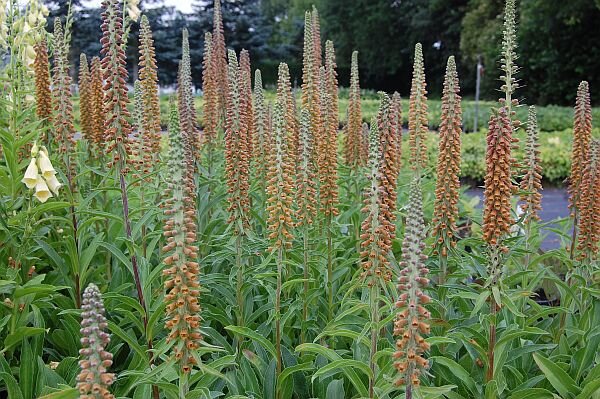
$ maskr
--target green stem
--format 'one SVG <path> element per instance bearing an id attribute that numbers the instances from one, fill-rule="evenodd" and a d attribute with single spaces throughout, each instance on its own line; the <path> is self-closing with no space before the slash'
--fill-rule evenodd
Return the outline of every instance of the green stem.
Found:
<path id="1" fill-rule="evenodd" d="M 371 322 L 371 344 L 369 360 L 369 365 L 372 375 L 369 381 L 369 398 L 374 399 L 374 390 L 376 375 L 376 367 L 375 358 L 377 351 L 377 347 L 379 328 L 378 330 L 379 322 L 379 285 L 373 284 L 370 291 Z"/>
<path id="2" fill-rule="evenodd" d="M 305 224 L 303 234 L 303 257 L 304 273 L 303 302 L 303 316 L 301 324 L 301 343 L 306 343 L 306 325 L 308 318 L 309 314 L 308 309 L 308 302 L 309 280 L 310 276 L 309 261 L 309 244 L 308 229 L 308 225 Z"/>
<path id="3" fill-rule="evenodd" d="M 242 249 L 243 239 L 242 235 L 238 234 L 236 238 L 236 259 L 237 279 L 236 292 L 238 311 L 238 318 L 237 322 L 239 326 L 244 326 L 244 300 L 242 291 L 243 283 L 244 270 Z"/>
<path id="4" fill-rule="evenodd" d="M 280 245 L 278 249 L 277 258 L 277 281 L 275 305 L 275 316 L 276 340 L 276 360 L 277 364 L 276 369 L 276 381 L 278 381 L 282 371 L 281 341 L 282 334 L 281 327 L 281 298 L 282 282 L 283 264 L 284 258 L 283 249 Z M 281 393 L 277 389 L 276 395 L 277 399 L 281 399 Z"/>

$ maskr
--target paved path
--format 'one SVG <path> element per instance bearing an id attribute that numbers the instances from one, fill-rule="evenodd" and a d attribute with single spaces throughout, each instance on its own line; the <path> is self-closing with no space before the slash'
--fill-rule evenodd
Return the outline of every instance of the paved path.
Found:
<path id="1" fill-rule="evenodd" d="M 540 213 L 540 216 L 543 222 L 547 222 L 562 218 L 568 217 L 569 213 L 568 206 L 568 194 L 566 188 L 546 187 L 542 192 L 542 209 Z M 543 229 L 544 233 L 546 236 L 541 246 L 545 250 L 559 248 L 561 243 L 560 238 L 556 233 Z M 483 188 L 475 188 L 468 189 L 466 194 L 479 197 L 481 201 L 478 206 L 482 206 L 483 202 Z M 553 227 L 556 225 L 551 225 L 548 227 Z"/>

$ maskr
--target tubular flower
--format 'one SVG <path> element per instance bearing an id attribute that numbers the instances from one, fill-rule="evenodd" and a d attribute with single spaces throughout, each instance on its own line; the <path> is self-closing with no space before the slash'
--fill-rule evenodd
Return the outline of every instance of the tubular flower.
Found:
<path id="1" fill-rule="evenodd" d="M 184 29 L 182 35 L 182 56 L 179 73 L 178 101 L 179 113 L 182 135 L 184 142 L 184 149 L 189 171 L 193 176 L 195 169 L 195 164 L 196 158 L 199 152 L 199 132 L 196 123 L 196 113 L 194 105 L 193 88 L 191 73 L 191 64 L 189 44 L 189 35 L 187 29 Z"/>
<path id="2" fill-rule="evenodd" d="M 99 288 L 94 284 L 90 284 L 83 293 L 81 330 L 81 344 L 79 365 L 81 370 L 77 378 L 77 388 L 80 393 L 79 399 L 111 399 L 115 397 L 109 392 L 109 388 L 113 383 L 115 379 L 114 374 L 106 372 L 112 364 L 112 354 L 105 349 L 110 341 L 110 337 L 106 330 L 108 326 L 104 315 L 105 311 Z"/>
<path id="3" fill-rule="evenodd" d="M 379 168 L 381 192 L 381 212 L 386 222 L 385 241 L 390 245 L 395 236 L 396 205 L 397 201 L 398 164 L 397 155 L 397 135 L 393 126 L 395 122 L 391 101 L 388 95 L 384 93 L 380 93 L 381 97 L 381 101 L 377 116 L 379 133 L 379 142 L 381 157 Z"/>
<path id="4" fill-rule="evenodd" d="M 296 227 L 311 225 L 316 215 L 316 208 L 314 204 L 317 190 L 316 185 L 316 177 L 315 166 L 312 151 L 313 139 L 310 127 L 310 112 L 306 109 L 301 110 L 300 125 L 300 134 L 298 154 L 299 154 L 296 173 L 296 202 L 297 206 L 296 215 Z"/>
<path id="5" fill-rule="evenodd" d="M 270 134 L 268 118 L 268 110 L 265 102 L 264 91 L 262 84 L 262 78 L 261 71 L 257 69 L 255 72 L 254 95 L 254 125 L 253 129 L 255 133 L 253 137 L 253 157 L 255 176 L 261 187 L 261 192 L 264 192 L 266 179 L 268 153 L 270 146 Z"/>
<path id="6" fill-rule="evenodd" d="M 0 0 L 0 48 L 7 48 L 8 44 L 7 45 L 8 31 L 9 31 L 7 23 L 7 4 L 8 0 Z"/>
<path id="7" fill-rule="evenodd" d="M 337 137 L 339 124 L 338 117 L 338 86 L 336 68 L 334 47 L 332 41 L 326 41 L 326 59 L 325 74 L 322 84 L 322 104 L 324 123 L 323 137 L 321 142 L 322 146 L 322 151 L 320 155 L 322 157 L 320 179 L 320 190 L 321 208 L 326 218 L 337 215 L 339 212 L 337 208 L 338 200 L 337 169 Z"/>
<path id="8" fill-rule="evenodd" d="M 345 145 L 345 163 L 354 169 L 365 164 L 366 159 L 362 158 L 361 147 L 363 138 L 361 132 L 362 126 L 361 100 L 358 67 L 358 51 L 352 52 L 351 67 L 351 72 L 349 96 L 348 109 L 348 118 L 346 130 Z"/>
<path id="9" fill-rule="evenodd" d="M 211 46 L 211 60 L 218 97 L 218 120 L 222 120 L 225 116 L 226 112 L 226 97 L 228 90 L 228 78 L 227 55 L 225 44 L 223 24 L 221 9 L 221 0 L 214 0 L 213 27 Z"/>
<path id="10" fill-rule="evenodd" d="M 511 197 L 515 189 L 511 177 L 511 168 L 514 164 L 514 160 L 511 156 L 511 152 L 514 141 L 512 137 L 512 129 L 510 120 L 505 107 L 501 107 L 496 114 L 490 117 L 487 139 L 485 185 L 484 198 L 483 227 L 483 237 L 485 241 L 494 246 L 500 243 L 504 235 L 508 233 L 513 222 L 511 215 Z"/>
<path id="11" fill-rule="evenodd" d="M 91 65 L 91 71 L 90 90 L 92 117 L 92 134 L 91 138 L 95 153 L 99 154 L 103 151 L 104 145 L 104 126 L 105 116 L 103 110 L 104 99 L 103 82 L 102 69 L 101 62 L 99 57 L 93 57 Z"/>
<path id="12" fill-rule="evenodd" d="M 26 185 L 28 189 L 35 189 L 34 197 L 43 203 L 53 196 L 52 193 L 59 195 L 59 189 L 62 185 L 56 178 L 56 172 L 48 156 L 48 152 L 43 145 L 40 149 L 35 143 L 31 150 L 31 159 L 29 164 L 21 181 Z"/>
<path id="13" fill-rule="evenodd" d="M 195 195 L 195 183 L 186 166 L 184 152 L 183 136 L 180 132 L 177 108 L 172 102 L 170 109 L 169 132 L 169 149 L 168 168 L 170 176 L 164 205 L 166 218 L 163 233 L 168 243 L 162 248 L 165 255 L 164 262 L 167 267 L 162 273 L 166 277 L 165 288 L 168 292 L 165 298 L 167 304 L 165 310 L 167 317 L 165 326 L 170 332 L 167 337 L 167 342 L 174 342 L 174 356 L 183 372 L 188 374 L 197 361 L 194 355 L 202 339 L 200 331 L 199 278 L 199 269 L 197 249 Z"/>
<path id="14" fill-rule="evenodd" d="M 399 173 L 401 168 L 402 144 L 402 111 L 401 98 L 399 92 L 394 92 L 392 96 L 391 105 L 391 120 L 390 120 L 393 136 L 395 137 L 396 157 L 396 167 Z"/>
<path id="15" fill-rule="evenodd" d="M 157 158 L 160 153 L 160 134 L 161 130 L 160 121 L 160 112 L 157 67 L 153 36 L 147 17 L 145 15 L 141 17 L 139 45 L 140 50 L 139 65 L 139 78 L 141 91 L 143 116 L 142 122 L 143 128 L 143 139 L 145 144 L 151 155 L 145 163 L 144 168 L 148 173 L 153 169 L 153 165 L 157 160 Z"/>
<path id="16" fill-rule="evenodd" d="M 36 113 L 39 119 L 44 121 L 48 127 L 52 124 L 52 104 L 50 86 L 51 79 L 50 74 L 47 45 L 46 41 L 43 37 L 35 46 L 36 55 L 34 67 L 35 73 Z"/>
<path id="17" fill-rule="evenodd" d="M 83 52 L 80 56 L 79 83 L 80 105 L 80 118 L 82 135 L 86 140 L 91 141 L 92 133 L 92 123 L 93 113 L 91 101 L 91 90 L 90 71 L 86 55 Z"/>
<path id="18" fill-rule="evenodd" d="M 53 93 L 55 117 L 54 123 L 55 127 L 55 135 L 59 145 L 59 153 L 65 158 L 67 177 L 71 191 L 75 190 L 74 181 L 75 172 L 74 147 L 74 139 L 75 129 L 73 123 L 73 106 L 71 96 L 71 81 L 68 58 L 69 46 L 66 40 L 60 19 L 56 17 L 54 28 L 54 62 L 53 85 Z"/>
<path id="19" fill-rule="evenodd" d="M 268 217 L 267 224 L 269 233 L 268 237 L 271 242 L 270 250 L 274 251 L 280 248 L 290 248 L 292 237 L 291 231 L 293 224 L 291 216 L 293 199 L 293 171 L 288 148 L 289 137 L 286 128 L 286 105 L 287 99 L 286 88 L 289 84 L 290 77 L 287 64 L 281 62 L 278 73 L 279 74 L 277 97 L 273 111 L 273 125 L 274 130 L 271 148 L 269 152 L 269 162 L 267 194 L 267 209 Z"/>
<path id="20" fill-rule="evenodd" d="M 204 123 L 203 142 L 207 144 L 212 151 L 217 137 L 217 131 L 219 123 L 219 110 L 218 83 L 213 66 L 212 57 L 213 57 L 212 36 L 211 32 L 206 32 L 204 44 L 203 71 L 203 85 L 204 107 L 204 112 L 203 119 Z"/>
<path id="21" fill-rule="evenodd" d="M 422 336 L 429 333 L 430 329 L 428 321 L 431 315 L 424 305 L 430 302 L 430 298 L 422 290 L 430 283 L 426 276 L 429 272 L 424 263 L 427 257 L 424 253 L 425 226 L 423 218 L 422 197 L 420 178 L 416 174 L 411 184 L 406 230 L 403 244 L 401 270 L 398 287 L 400 294 L 396 307 L 401 311 L 397 314 L 394 326 L 394 335 L 398 337 L 396 344 L 397 349 L 393 356 L 395 360 L 394 365 L 399 374 L 396 385 L 406 385 L 407 392 L 414 386 L 418 386 L 420 382 L 419 378 L 423 370 L 429 366 L 428 362 L 424 357 L 424 353 L 429 349 L 429 345 Z"/>
<path id="22" fill-rule="evenodd" d="M 413 70 L 413 76 L 410 96 L 409 109 L 409 119 L 408 117 L 409 128 L 410 166 L 413 171 L 418 170 L 422 170 L 426 166 L 427 160 L 426 145 L 425 141 L 428 130 L 427 107 L 427 96 L 422 48 L 419 42 L 415 47 L 415 54 Z"/>
<path id="23" fill-rule="evenodd" d="M 385 194 L 382 184 L 381 164 L 382 156 L 377 118 L 372 119 L 369 137 L 369 160 L 367 164 L 369 185 L 365 193 L 364 205 L 362 212 L 367 215 L 361 226 L 361 254 L 363 270 L 361 276 L 370 287 L 382 281 L 390 281 L 392 274 L 389 268 L 389 261 L 387 256 L 391 247 L 391 242 L 389 238 L 389 221 L 383 211 Z"/>
<path id="24" fill-rule="evenodd" d="M 141 13 L 139 6 L 140 0 L 127 0 L 126 4 L 127 6 L 127 11 L 129 18 L 133 21 L 137 22 Z"/>
<path id="25" fill-rule="evenodd" d="M 580 209 L 579 208 L 580 215 L 578 227 L 579 231 L 578 244 L 577 249 L 581 252 L 577 259 L 591 261 L 597 258 L 599 249 L 600 235 L 600 140 L 593 140 L 590 146 L 589 156 L 583 166 L 583 172 L 581 186 Z"/>
<path id="26" fill-rule="evenodd" d="M 119 174 L 127 174 L 129 170 L 127 164 L 131 164 L 134 160 L 130 158 L 132 154 L 132 146 L 130 135 L 132 130 L 128 120 L 130 116 L 128 109 L 129 99 L 126 84 L 128 75 L 126 67 L 125 53 L 123 49 L 123 22 L 118 0 L 107 0 L 103 1 L 102 26 L 103 35 L 101 40 L 102 48 L 101 53 L 103 57 L 101 62 L 104 82 L 106 82 L 103 87 L 104 91 L 103 99 L 104 103 L 104 141 L 107 145 L 105 152 L 113 154 L 113 160 L 109 162 L 109 167 L 116 166 Z"/>
<path id="27" fill-rule="evenodd" d="M 541 194 L 542 186 L 541 181 L 542 177 L 541 174 L 542 168 L 540 164 L 540 154 L 538 140 L 538 130 L 536 110 L 533 105 L 529 109 L 527 128 L 527 139 L 525 145 L 525 163 L 526 167 L 524 175 L 519 188 L 524 192 L 521 195 L 521 201 L 523 202 L 522 209 L 525 213 L 525 221 L 534 220 L 540 220 L 538 213 L 541 209 Z"/>
<path id="28" fill-rule="evenodd" d="M 573 143 L 571 169 L 569 181 L 569 202 L 573 217 L 577 213 L 580 207 L 581 193 L 583 174 L 585 162 L 589 153 L 590 144 L 592 137 L 592 114 L 590 98 L 589 85 L 587 81 L 582 81 L 579 86 L 576 100 L 573 133 Z"/>
<path id="29" fill-rule="evenodd" d="M 247 103 L 250 99 L 242 99 L 242 93 L 244 86 L 242 71 L 238 63 L 234 50 L 229 50 L 229 90 L 227 98 L 227 108 L 225 142 L 226 176 L 227 176 L 230 223 L 234 223 L 237 235 L 243 234 L 249 223 L 249 168 L 251 147 L 248 135 Z"/>
<path id="30" fill-rule="evenodd" d="M 462 114 L 459 82 L 454 57 L 450 56 L 448 60 L 443 89 L 439 135 L 439 150 L 437 168 L 436 194 L 434 216 L 432 223 L 433 227 L 433 236 L 436 241 L 434 253 L 439 253 L 445 257 L 449 248 L 456 246 L 456 223 L 458 216 L 458 205 L 460 185 L 459 175 L 460 171 L 461 155 Z"/>

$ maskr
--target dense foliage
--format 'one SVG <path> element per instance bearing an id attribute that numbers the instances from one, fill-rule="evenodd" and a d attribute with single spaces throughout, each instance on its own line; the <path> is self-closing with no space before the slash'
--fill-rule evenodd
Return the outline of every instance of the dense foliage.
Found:
<path id="1" fill-rule="evenodd" d="M 487 129 L 466 134 L 473 103 L 462 101 L 461 69 L 453 55 L 432 70 L 437 79 L 428 80 L 430 60 L 425 46 L 416 42 L 413 56 L 409 98 L 393 93 L 360 91 L 361 52 L 341 57 L 322 25 L 318 7 L 305 10 L 302 40 L 301 89 L 294 91 L 288 63 L 278 63 L 276 82 L 263 75 L 254 62 L 265 48 L 229 49 L 228 22 L 238 3 L 213 1 L 212 20 L 201 39 L 185 28 L 177 32 L 176 93 L 161 102 L 158 92 L 161 46 L 167 46 L 153 30 L 155 21 L 141 14 L 138 0 L 104 0 L 97 33 L 98 51 L 79 56 L 77 103 L 72 92 L 74 67 L 69 60 L 78 14 L 67 7 L 53 22 L 53 34 L 46 32 L 48 10 L 37 0 L 29 0 L 23 9 L 14 1 L 0 1 L 0 50 L 5 61 L 0 73 L 0 396 L 12 399 L 207 399 L 216 397 L 278 399 L 340 398 L 418 399 L 600 399 L 600 141 L 593 127 L 592 88 L 586 80 L 579 84 L 573 111 L 556 107 L 524 107 L 520 95 L 529 77 L 525 74 L 528 56 L 519 57 L 516 0 L 505 0 L 500 38 L 500 99 L 480 112 L 488 121 Z M 571 217 L 550 221 L 539 220 L 541 179 L 558 182 L 567 179 Z M 353 65 L 349 93 L 340 95 L 338 67 L 346 57 Z M 461 176 L 484 184 L 483 204 L 466 194 Z M 559 235 L 560 247 L 545 251 L 540 248 L 547 228 Z M 276 16 L 286 2 L 272 0 L 262 10 Z M 128 92 L 128 62 L 137 64 L 132 94 Z M 195 101 L 193 85 L 201 80 L 205 87 L 201 102 Z M 429 90 L 442 93 L 440 101 L 428 100 Z M 198 47 L 203 49 L 203 62 L 193 62 Z M 276 85 L 276 91 L 265 91 L 264 84 Z"/>

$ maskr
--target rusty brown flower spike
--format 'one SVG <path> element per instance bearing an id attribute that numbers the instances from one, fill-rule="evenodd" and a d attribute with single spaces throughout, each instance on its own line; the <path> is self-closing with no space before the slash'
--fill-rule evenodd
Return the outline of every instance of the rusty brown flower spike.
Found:
<path id="1" fill-rule="evenodd" d="M 164 207 L 166 218 L 163 231 L 168 243 L 162 248 L 165 255 L 164 262 L 167 267 L 162 273 L 166 277 L 165 288 L 168 292 L 165 298 L 167 304 L 165 310 L 167 317 L 165 327 L 170 331 L 166 341 L 173 344 L 174 356 L 183 373 L 189 373 L 197 361 L 194 356 L 202 339 L 200 331 L 199 278 L 199 269 L 197 249 L 195 195 L 195 183 L 187 168 L 185 161 L 183 139 L 180 131 L 177 107 L 172 103 L 170 109 L 169 132 L 169 147 L 168 168 L 170 176 Z"/>
<path id="2" fill-rule="evenodd" d="M 450 56 L 448 60 L 443 88 L 439 134 L 439 148 L 437 168 L 437 179 L 436 183 L 434 215 L 432 222 L 433 231 L 432 235 L 435 240 L 435 247 L 434 252 L 445 258 L 448 254 L 449 249 L 456 245 L 456 224 L 458 216 L 458 207 L 460 184 L 459 175 L 460 171 L 461 155 L 462 115 L 459 81 L 454 57 Z M 440 282 L 445 279 L 445 270 L 441 270 Z"/>
<path id="3" fill-rule="evenodd" d="M 505 107 L 501 107 L 497 112 L 490 117 L 487 139 L 485 185 L 484 198 L 483 227 L 483 239 L 492 246 L 500 245 L 504 235 L 508 233 L 513 222 L 511 215 L 511 197 L 516 188 L 511 180 L 511 167 L 515 164 L 511 152 L 514 141 L 511 123 Z"/>
<path id="4" fill-rule="evenodd" d="M 203 83 L 204 107 L 203 120 L 204 124 L 203 137 L 203 144 L 207 145 L 208 151 L 209 163 L 212 163 L 213 150 L 216 144 L 215 141 L 217 137 L 217 131 L 219 124 L 219 110 L 218 83 L 213 66 L 212 58 L 213 54 L 212 40 L 212 33 L 206 32 L 205 36 L 203 62 Z"/>
<path id="5" fill-rule="evenodd" d="M 79 81 L 80 109 L 80 115 L 81 131 L 82 135 L 86 140 L 91 141 L 92 135 L 92 120 L 93 116 L 91 106 L 92 108 L 91 99 L 91 79 L 88 61 L 86 55 L 82 53 L 80 56 Z"/>
<path id="6" fill-rule="evenodd" d="M 140 53 L 139 60 L 139 77 L 142 100 L 142 121 L 143 140 L 151 156 L 147 157 L 148 160 L 144 162 L 144 173 L 149 173 L 154 169 L 154 165 L 157 160 L 160 153 L 160 135 L 161 131 L 160 120 L 160 112 L 158 82 L 158 75 L 156 59 L 153 36 L 148 19 L 144 14 L 141 19 L 140 26 L 139 49 Z"/>
<path id="7" fill-rule="evenodd" d="M 245 131 L 246 141 L 247 155 L 251 160 L 253 152 L 254 132 L 254 111 L 252 97 L 251 69 L 250 56 L 248 50 L 242 49 L 240 53 L 240 74 L 239 78 L 240 92 L 240 103 L 243 117 L 242 126 Z"/>
<path id="8" fill-rule="evenodd" d="M 249 170 L 251 154 L 251 149 L 248 134 L 248 123 L 251 124 L 246 115 L 247 110 L 247 103 L 251 99 L 241 99 L 248 93 L 243 93 L 244 89 L 243 80 L 243 72 L 238 64 L 237 56 L 233 50 L 229 50 L 229 91 L 227 97 L 227 109 L 225 139 L 225 146 L 226 174 L 228 187 L 229 215 L 229 223 L 233 223 L 237 235 L 242 235 L 249 224 Z"/>
<path id="9" fill-rule="evenodd" d="M 592 113 L 589 86 L 588 82 L 582 81 L 578 88 L 576 100 L 573 130 L 573 145 L 572 152 L 571 171 L 569 181 L 569 201 L 572 215 L 577 220 L 577 215 L 580 204 L 581 189 L 584 167 L 589 151 L 592 134 Z M 579 222 L 575 220 L 576 225 Z"/>
<path id="10" fill-rule="evenodd" d="M 81 340 L 80 359 L 79 363 L 81 370 L 77 378 L 77 388 L 80 394 L 79 399 L 111 399 L 115 397 L 110 393 L 109 388 L 115 380 L 115 376 L 107 371 L 112 364 L 112 354 L 105 349 L 110 341 L 110 335 L 106 332 L 108 325 L 104 315 L 105 311 L 99 288 L 94 284 L 90 284 L 83 293 L 81 330 Z"/>
<path id="11" fill-rule="evenodd" d="M 390 281 L 392 275 L 389 265 L 388 254 L 392 244 L 389 238 L 389 221 L 383 211 L 385 192 L 382 183 L 383 177 L 381 173 L 382 150 L 380 140 L 380 132 L 377 119 L 372 118 L 369 136 L 369 161 L 367 165 L 369 184 L 365 193 L 364 206 L 362 210 L 366 217 L 361 226 L 361 257 L 363 270 L 361 274 L 362 279 L 371 287 L 378 285 L 383 281 Z"/>
<path id="12" fill-rule="evenodd" d="M 107 0 L 103 1 L 102 26 L 103 35 L 101 41 L 102 47 L 101 54 L 103 55 L 102 66 L 104 85 L 104 115 L 105 121 L 104 140 L 107 144 L 106 152 L 113 154 L 113 160 L 109 163 L 109 167 L 115 166 L 119 174 L 127 174 L 129 170 L 127 164 L 131 164 L 135 161 L 130 158 L 133 153 L 130 135 L 132 131 L 129 121 L 130 114 L 128 110 L 129 99 L 126 83 L 128 76 L 126 65 L 125 53 L 122 45 L 123 41 L 123 28 L 122 13 L 116 0 Z"/>
<path id="13" fill-rule="evenodd" d="M 398 92 L 394 92 L 392 96 L 391 103 L 391 118 L 390 122 L 394 138 L 395 138 L 396 157 L 396 167 L 399 173 L 401 168 L 402 162 L 401 158 L 402 156 L 402 110 L 401 97 Z"/>
<path id="14" fill-rule="evenodd" d="M 397 202 L 397 197 L 398 169 L 399 163 L 397 159 L 397 134 L 393 126 L 395 122 L 393 112 L 391 99 L 386 93 L 380 92 L 381 101 L 377 115 L 379 134 L 379 141 L 381 155 L 380 166 L 380 171 L 382 203 L 381 212 L 386 222 L 386 237 L 384 241 L 390 246 L 395 236 L 395 226 Z"/>
<path id="15" fill-rule="evenodd" d="M 199 155 L 200 145 L 200 133 L 197 125 L 196 112 L 194 102 L 192 77 L 191 74 L 191 63 L 189 43 L 189 35 L 188 30 L 184 28 L 182 34 L 182 55 L 179 72 L 178 103 L 181 131 L 184 142 L 184 149 L 188 168 L 190 173 L 194 174 L 196 170 L 196 161 Z"/>
<path id="16" fill-rule="evenodd" d="M 90 89 L 90 100 L 92 111 L 92 133 L 91 137 L 94 150 L 99 157 L 103 152 L 104 150 L 104 134 L 105 116 L 103 110 L 104 99 L 103 82 L 102 69 L 101 62 L 99 57 L 93 57 L 91 64 Z"/>
<path id="17" fill-rule="evenodd" d="M 421 183 L 419 175 L 415 174 L 411 183 L 406 228 L 403 244 L 401 270 L 398 287 L 400 295 L 396 305 L 399 310 L 394 325 L 394 335 L 397 336 L 394 366 L 398 372 L 399 377 L 396 381 L 396 385 L 405 385 L 408 398 L 413 388 L 420 385 L 420 374 L 430 365 L 424 357 L 424 353 L 429 350 L 429 345 L 425 340 L 424 335 L 430 332 L 429 320 L 431 316 L 425 306 L 431 299 L 423 290 L 429 283 L 427 276 L 429 272 L 424 263 L 427 257 L 424 253 L 425 226 L 423 217 Z"/>
<path id="18" fill-rule="evenodd" d="M 279 72 L 277 99 L 273 111 L 273 135 L 272 144 L 269 154 L 268 185 L 267 190 L 267 203 L 269 239 L 271 243 L 270 249 L 273 251 L 279 248 L 290 248 L 292 236 L 291 231 L 293 226 L 292 217 L 293 189 L 293 179 L 294 173 L 289 155 L 289 137 L 286 128 L 286 105 L 288 97 L 286 91 L 290 79 L 288 65 L 282 62 L 279 67 Z"/>
<path id="19" fill-rule="evenodd" d="M 148 137 L 149 135 L 146 131 L 146 125 L 144 122 L 145 117 L 144 96 L 141 82 L 138 79 L 134 84 L 134 106 L 133 110 L 134 118 L 134 122 L 136 129 L 136 139 L 134 143 L 136 166 L 136 178 L 139 178 L 150 173 L 153 166 L 153 149 L 152 140 Z"/>
<path id="20" fill-rule="evenodd" d="M 266 180 L 268 152 L 270 147 L 270 136 L 267 105 L 265 99 L 261 71 L 257 69 L 255 72 L 254 91 L 254 124 L 253 161 L 253 166 L 254 175 L 261 188 L 261 194 L 264 193 Z"/>
<path id="21" fill-rule="evenodd" d="M 218 117 L 219 123 L 224 120 L 226 112 L 226 98 L 228 90 L 228 80 L 227 53 L 225 45 L 223 22 L 221 10 L 221 0 L 214 0 L 213 27 L 211 46 L 211 60 L 218 97 Z"/>
<path id="22" fill-rule="evenodd" d="M 413 70 L 413 77 L 410 95 L 409 110 L 409 119 L 408 117 L 409 128 L 410 166 L 413 171 L 418 170 L 422 172 L 426 165 L 427 161 L 426 143 L 425 142 L 428 130 L 427 101 L 427 94 L 424 67 L 422 48 L 421 44 L 417 43 L 415 47 L 415 52 Z"/>
<path id="23" fill-rule="evenodd" d="M 362 158 L 362 152 L 361 150 L 363 137 L 361 133 L 362 125 L 361 100 L 359 79 L 358 66 L 358 51 L 352 52 L 351 67 L 351 73 L 347 115 L 348 114 L 344 147 L 345 151 L 345 163 L 349 166 L 354 169 L 365 164 L 367 159 Z"/>
<path id="24" fill-rule="evenodd" d="M 311 16 L 312 20 L 312 43 L 314 47 L 314 63 L 316 67 L 314 71 L 316 79 L 318 76 L 318 70 L 323 63 L 322 56 L 321 31 L 320 33 L 320 19 L 319 14 L 317 9 L 313 4 Z"/>
<path id="25" fill-rule="evenodd" d="M 50 74 L 48 54 L 46 39 L 42 38 L 35 46 L 36 55 L 34 64 L 35 76 L 36 111 L 36 114 L 40 120 L 45 121 L 46 126 L 50 126 L 52 122 L 52 103 L 50 87 L 51 78 Z M 48 131 L 46 135 L 50 134 Z"/>
<path id="26" fill-rule="evenodd" d="M 540 220 L 538 213 L 541 209 L 541 194 L 542 186 L 541 182 L 542 176 L 542 168 L 540 164 L 540 154 L 538 140 L 539 133 L 537 122 L 537 116 L 535 107 L 531 106 L 529 110 L 527 126 L 527 137 L 525 145 L 525 172 L 520 185 L 522 193 L 520 198 L 522 202 L 522 209 L 525 213 L 524 220 L 527 224 L 530 221 L 536 221 Z"/>
<path id="27" fill-rule="evenodd" d="M 326 41 L 326 65 L 324 69 L 324 75 L 321 76 L 321 99 L 322 113 L 324 121 L 323 124 L 322 139 L 320 143 L 321 150 L 319 155 L 321 159 L 319 171 L 320 183 L 320 190 L 321 210 L 326 218 L 331 218 L 339 213 L 337 208 L 338 202 L 337 167 L 337 137 L 339 124 L 338 117 L 338 87 L 334 49 L 332 41 Z"/>
<path id="28" fill-rule="evenodd" d="M 598 257 L 600 238 L 600 140 L 596 139 L 591 142 L 590 147 L 589 154 L 583 166 L 579 215 L 579 223 L 578 227 L 579 233 L 578 244 L 577 248 L 579 252 L 577 259 L 585 262 L 590 263 Z"/>
<path id="29" fill-rule="evenodd" d="M 316 208 L 314 202 L 317 193 L 316 180 L 316 170 L 313 157 L 313 139 L 310 127 L 310 112 L 306 109 L 301 110 L 300 125 L 299 156 L 296 172 L 296 227 L 310 226 L 316 216 Z"/>
<path id="30" fill-rule="evenodd" d="M 65 39 L 65 34 L 60 19 L 56 17 L 54 25 L 54 58 L 53 81 L 54 120 L 55 130 L 54 134 L 59 146 L 59 151 L 65 159 L 67 176 L 70 189 L 74 191 L 75 164 L 74 155 L 74 138 L 75 130 L 73 122 L 73 107 L 71 95 L 71 86 L 72 80 L 70 76 L 68 57 L 69 45 Z"/>

